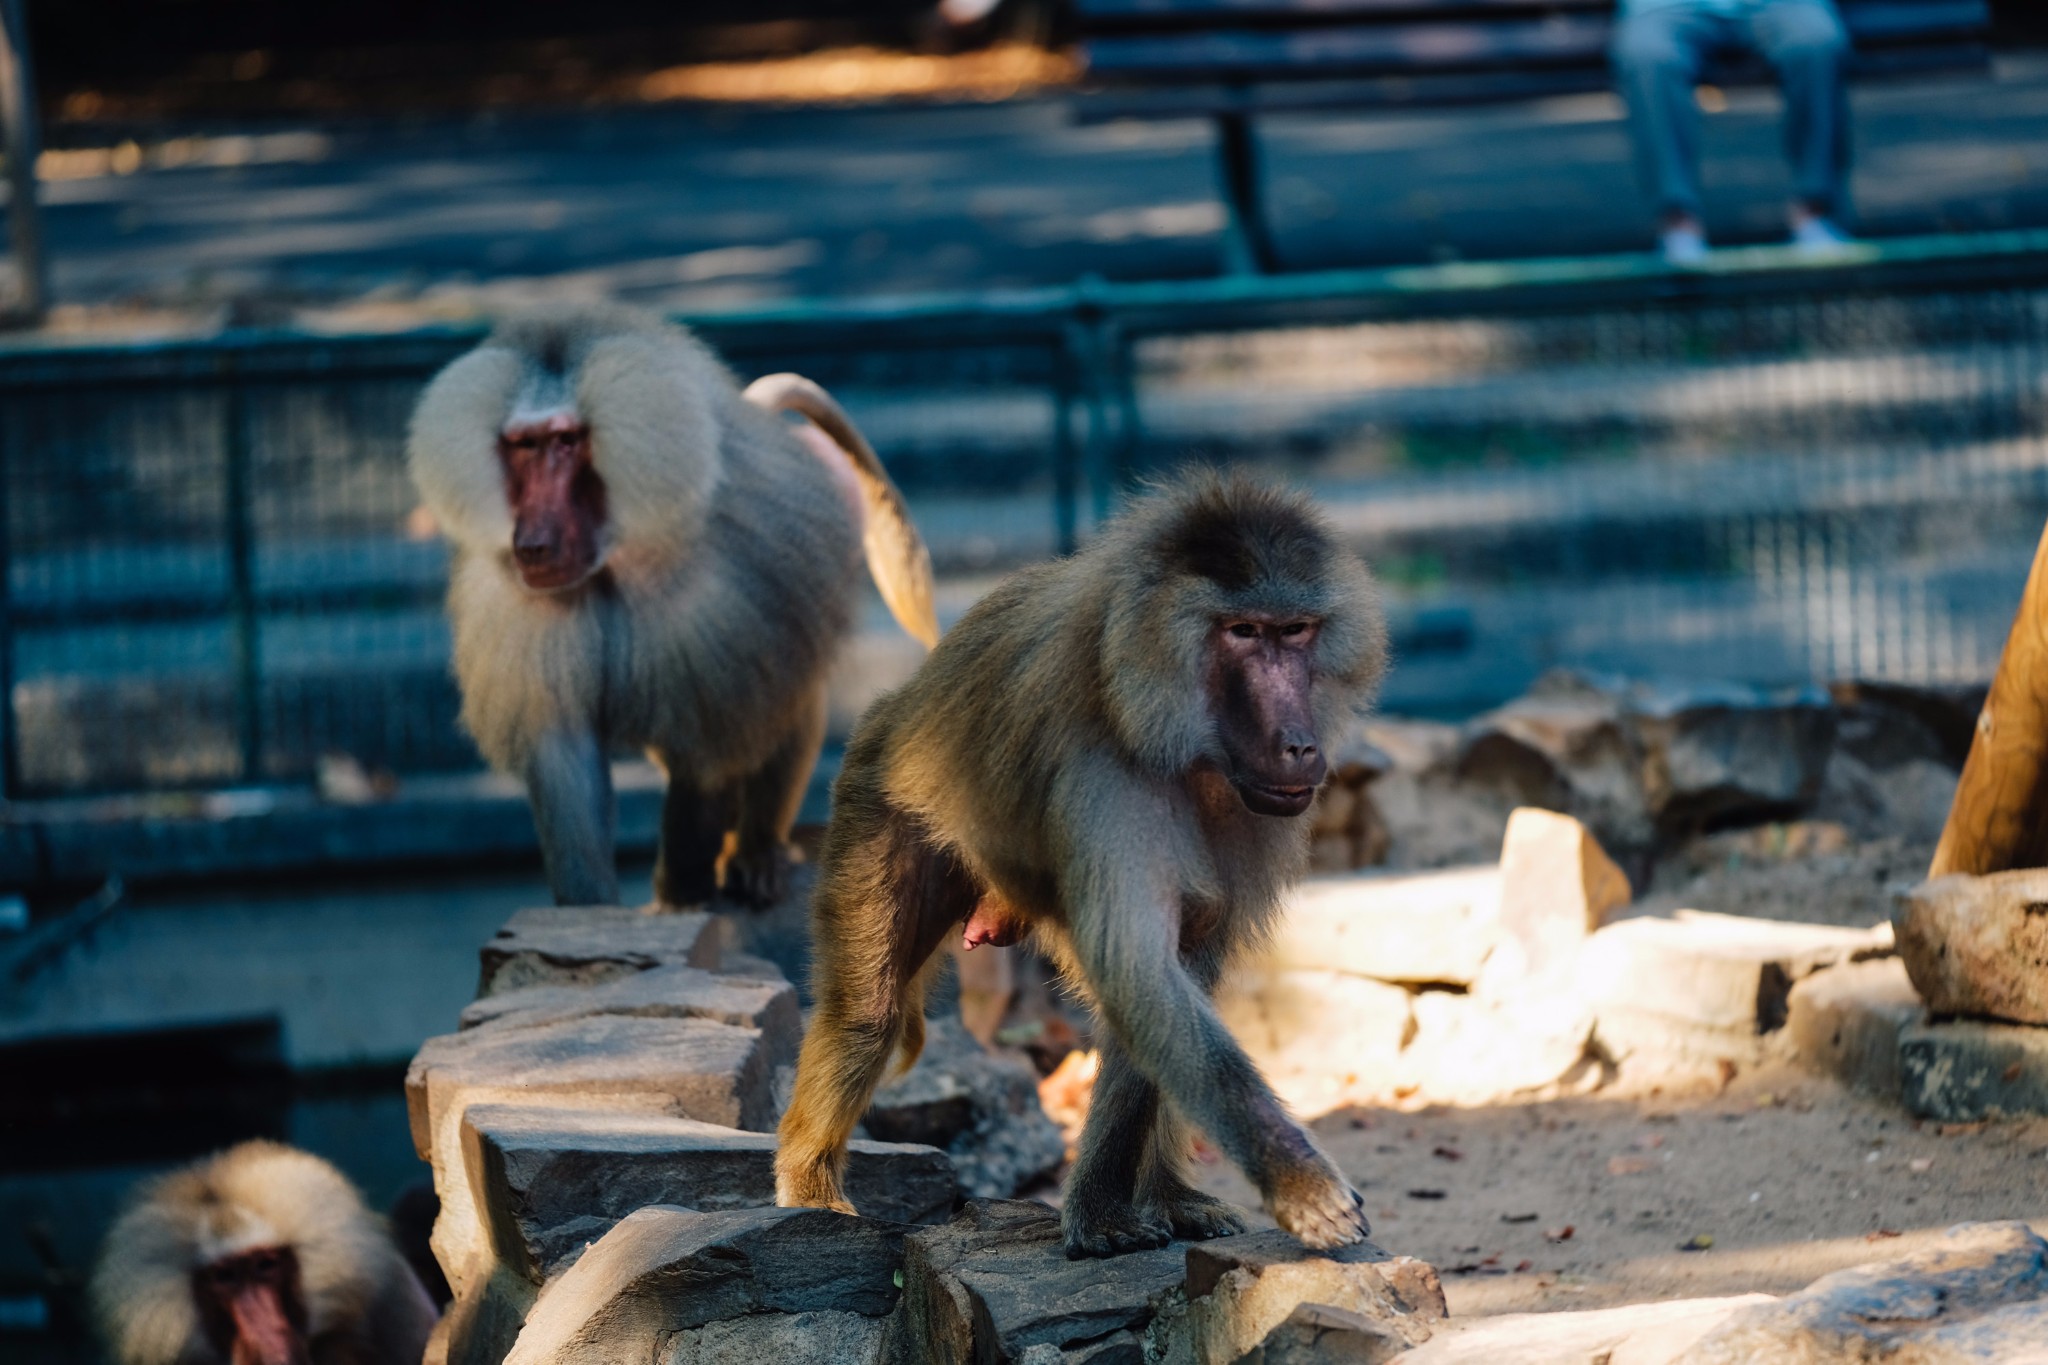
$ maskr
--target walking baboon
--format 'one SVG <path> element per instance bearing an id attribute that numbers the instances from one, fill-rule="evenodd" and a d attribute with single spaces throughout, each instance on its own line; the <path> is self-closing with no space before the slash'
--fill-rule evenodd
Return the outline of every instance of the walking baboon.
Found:
<path id="1" fill-rule="evenodd" d="M 823 389 L 795 375 L 768 376 L 743 394 L 722 364 L 689 333 L 626 309 L 558 309 L 510 322 L 435 377 L 413 415 L 409 454 L 414 480 L 457 552 L 449 597 L 463 722 L 492 764 L 526 781 L 552 891 L 559 903 L 616 902 L 610 752 L 621 744 L 648 748 L 668 778 L 655 879 L 656 898 L 672 906 L 706 902 L 719 888 L 754 905 L 776 900 L 786 878 L 786 841 L 823 738 L 825 674 L 852 620 L 863 542 L 871 570 L 898 621 L 928 645 L 937 638 L 928 555 L 875 454 Z M 799 411 L 832 439 L 790 425 L 778 412 Z"/>
<path id="2" fill-rule="evenodd" d="M 253 1140 L 149 1183 L 109 1230 L 91 1281 L 91 1302 L 111 1360 L 126 1365 L 417 1365 L 438 1316 L 414 1273 L 346 1177 L 321 1158 L 279 1144 Z"/>
<path id="3" fill-rule="evenodd" d="M 1198 473 L 1145 498 L 1077 555 L 1015 574 L 969 612 L 905 687 L 877 702 L 858 724 L 837 782 L 813 914 L 813 987 L 817 1002 L 777 1153 L 779 1203 L 847 1208 L 841 1185 L 846 1143 L 893 1053 L 913 1061 L 923 1041 L 922 1003 L 928 958 L 956 925 L 969 941 L 1008 941 L 1023 926 L 1097 1011 L 1103 1065 L 1062 1213 L 1068 1255 L 1099 1255 L 1241 1230 L 1238 1214 L 1184 1181 L 1185 1117 L 1242 1166 L 1281 1225 L 1315 1248 L 1356 1241 L 1368 1230 L 1354 1190 L 1283 1106 L 1219 1021 L 1208 996 L 1233 954 L 1262 937 L 1283 887 L 1305 869 L 1308 807 L 1327 770 L 1317 736 L 1338 731 L 1369 699 L 1385 663 L 1384 629 L 1374 587 L 1362 563 L 1338 545 L 1304 499 L 1253 483 Z"/>

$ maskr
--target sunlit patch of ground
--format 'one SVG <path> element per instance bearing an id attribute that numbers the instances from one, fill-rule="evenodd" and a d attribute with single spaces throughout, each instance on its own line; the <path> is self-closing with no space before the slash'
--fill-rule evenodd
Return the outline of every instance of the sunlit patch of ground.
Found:
<path id="1" fill-rule="evenodd" d="M 1778 1069 L 1742 1076 L 1720 1093 L 1401 1113 L 1367 1108 L 1336 1113 L 1313 1124 L 1324 1146 L 1360 1186 L 1378 1244 L 1439 1266 L 1454 1316 L 1579 1309 L 1674 1298 L 1795 1290 L 1836 1269 L 1917 1249 L 1956 1222 L 2021 1218 L 2048 1229 L 2048 1119 L 2017 1119 L 1963 1126 L 1918 1122 L 1899 1109 L 1799 1071 Z M 1224 1161 L 1197 1165 L 1202 1187 L 1248 1206 L 1257 1201 L 1248 1183 Z"/>
<path id="2" fill-rule="evenodd" d="M 680 65 L 649 73 L 637 81 L 638 98 L 649 101 L 689 100 L 789 104 L 836 104 L 912 98 L 929 98 L 998 101 L 1074 83 L 1081 68 L 1074 54 L 1013 42 L 960 54 L 941 55 L 895 52 L 872 48 L 839 49 L 768 60 Z"/>

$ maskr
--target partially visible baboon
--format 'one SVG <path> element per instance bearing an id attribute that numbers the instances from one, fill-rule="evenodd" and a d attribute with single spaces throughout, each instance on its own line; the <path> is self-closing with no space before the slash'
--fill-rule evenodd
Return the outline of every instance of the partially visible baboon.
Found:
<path id="1" fill-rule="evenodd" d="M 115 1365 L 417 1365 L 438 1316 L 412 1270 L 346 1177 L 319 1157 L 274 1143 L 254 1140 L 150 1182 L 109 1230 L 89 1287 L 96 1320 Z"/>
<path id="2" fill-rule="evenodd" d="M 871 570 L 897 619 L 928 645 L 937 638 L 929 561 L 897 493 L 871 449 L 824 390 L 795 375 L 768 376 L 743 394 L 722 364 L 689 333 L 625 309 L 559 309 L 510 322 L 432 381 L 413 416 L 409 455 L 416 484 L 458 551 L 449 598 L 464 723 L 492 764 L 526 781 L 552 890 L 559 903 L 616 902 L 610 753 L 619 746 L 647 747 L 668 776 L 654 889 L 664 904 L 701 904 L 719 889 L 755 905 L 776 900 L 785 883 L 788 835 L 823 738 L 825 674 L 852 621 L 863 542 Z M 781 411 L 800 412 L 832 439 L 786 422 Z"/>
<path id="3" fill-rule="evenodd" d="M 1017 573 L 969 611 L 906 686 L 876 703 L 857 726 L 835 789 L 813 919 L 815 1016 L 803 1046 L 793 1102 L 781 1125 L 778 1202 L 847 1208 L 841 1183 L 847 1140 L 893 1054 L 918 1054 L 927 959 L 957 925 L 965 942 L 1008 942 L 1025 929 L 1097 1009 L 1103 1063 L 1062 1215 L 1069 1256 L 1098 1255 L 1241 1230 L 1238 1214 L 1185 1182 L 1185 1117 L 1245 1169 L 1279 1224 L 1315 1248 L 1357 1241 L 1368 1229 L 1355 1191 L 1286 1110 L 1219 1020 L 1208 997 L 1233 954 L 1262 937 L 1283 888 L 1306 868 L 1309 805 L 1327 770 L 1317 736 L 1337 732 L 1368 702 L 1385 663 L 1384 627 L 1367 569 L 1338 544 L 1304 499 L 1256 484 L 1200 474 L 1148 496 L 1077 555 Z"/>

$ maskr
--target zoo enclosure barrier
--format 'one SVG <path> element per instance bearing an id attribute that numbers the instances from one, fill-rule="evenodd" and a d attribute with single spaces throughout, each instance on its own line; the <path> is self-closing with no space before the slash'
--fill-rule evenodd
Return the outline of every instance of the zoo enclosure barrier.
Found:
<path id="1" fill-rule="evenodd" d="M 2048 232 L 1889 241 L 1822 268 L 1771 248 L 1724 253 L 1711 271 L 1678 273 L 1639 257 L 1444 266 L 759 307 L 686 318 L 744 375 L 795 368 L 831 386 L 877 445 L 931 544 L 949 619 L 1004 571 L 1082 542 L 1132 481 L 1186 460 L 1251 464 L 1311 490 L 1387 583 L 1398 649 L 1386 709 L 1455 717 L 1502 701 L 1550 666 L 1789 683 L 1853 676 L 1930 682 L 1988 677 L 2048 508 Z M 371 785 L 478 767 L 458 727 L 441 606 L 447 555 L 404 474 L 403 426 L 420 384 L 482 331 L 450 326 L 383 336 L 236 333 L 194 341 L 0 349 L 0 644 L 1 794 L 10 802 L 306 783 L 337 762 Z M 874 608 L 835 684 L 841 733 L 861 699 L 911 665 Z"/>

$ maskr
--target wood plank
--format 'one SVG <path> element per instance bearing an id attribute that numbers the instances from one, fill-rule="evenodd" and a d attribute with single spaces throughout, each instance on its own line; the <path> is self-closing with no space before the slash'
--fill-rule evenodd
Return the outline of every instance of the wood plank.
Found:
<path id="1" fill-rule="evenodd" d="M 2048 865 L 2048 529 L 2043 532 L 2015 619 L 2002 654 L 1928 875 L 1929 879 L 1957 872 L 1979 875 L 2018 868 Z"/>
<path id="2" fill-rule="evenodd" d="M 1987 0 L 1879 0 L 1843 8 L 1844 22 L 1856 43 L 1915 40 L 1954 39 L 1980 35 L 1989 29 L 1990 17 Z"/>
<path id="3" fill-rule="evenodd" d="M 1452 13 L 1483 18 L 1498 14 L 1510 16 L 1570 9 L 1614 12 L 1614 0 L 1073 0 L 1073 7 L 1088 31 L 1192 29 L 1273 25 L 1307 25 L 1439 17 Z"/>
<path id="4" fill-rule="evenodd" d="M 1584 15 L 1510 24 L 1421 24 L 1299 31 L 1234 31 L 1136 37 L 1102 37 L 1086 43 L 1084 50 L 1090 72 L 1113 79 L 1155 74 L 1185 79 L 1207 76 L 1349 72 L 1420 73 L 1511 69 L 1527 66 L 1605 65 L 1610 22 L 1604 16 Z"/>

